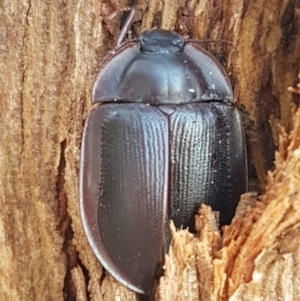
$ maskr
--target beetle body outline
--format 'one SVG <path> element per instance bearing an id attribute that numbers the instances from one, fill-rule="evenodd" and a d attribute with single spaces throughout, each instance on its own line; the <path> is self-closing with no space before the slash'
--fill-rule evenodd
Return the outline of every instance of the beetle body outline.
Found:
<path id="1" fill-rule="evenodd" d="M 86 122 L 83 137 L 80 171 L 80 207 L 84 228 L 89 242 L 97 258 L 113 277 L 137 293 L 149 295 L 152 289 L 156 271 L 163 261 L 163 246 L 166 215 L 173 219 L 177 227 L 188 226 L 194 231 L 193 218 L 201 202 L 208 203 L 215 210 L 221 211 L 221 224 L 227 224 L 233 216 L 240 194 L 247 190 L 247 171 L 245 139 L 240 116 L 233 104 L 232 90 L 228 77 L 219 63 L 206 51 L 194 43 L 186 42 L 178 33 L 159 29 L 153 29 L 143 33 L 140 37 L 140 45 L 136 42 L 129 42 L 122 45 L 106 59 L 96 79 L 93 90 L 93 103 L 104 103 L 99 107 L 92 110 Z"/>

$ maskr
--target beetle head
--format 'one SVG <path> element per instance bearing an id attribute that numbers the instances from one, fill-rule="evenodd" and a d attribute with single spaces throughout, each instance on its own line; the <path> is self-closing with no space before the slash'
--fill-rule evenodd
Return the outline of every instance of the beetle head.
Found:
<path id="1" fill-rule="evenodd" d="M 145 53 L 154 54 L 160 54 L 177 53 L 182 52 L 184 47 L 185 41 L 183 37 L 175 32 L 161 29 L 152 29 L 142 33 L 140 37 L 141 51 Z"/>

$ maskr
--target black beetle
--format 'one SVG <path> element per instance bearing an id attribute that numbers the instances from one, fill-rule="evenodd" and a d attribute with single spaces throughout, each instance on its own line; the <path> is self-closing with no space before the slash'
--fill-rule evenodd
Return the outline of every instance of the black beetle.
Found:
<path id="1" fill-rule="evenodd" d="M 80 207 L 84 228 L 90 244 L 96 256 L 109 273 L 126 286 L 138 293 L 147 295 L 151 293 L 157 269 L 161 266 L 163 259 L 164 233 L 165 225 L 168 218 L 174 221 L 176 227 L 188 227 L 194 233 L 194 217 L 201 203 L 205 203 L 220 213 L 220 225 L 229 224 L 234 214 L 240 195 L 247 190 L 247 166 L 245 141 L 242 123 L 238 110 L 234 107 L 232 89 L 226 73 L 214 57 L 196 44 L 185 39 L 173 31 L 153 29 L 142 33 L 138 41 L 129 41 L 121 45 L 126 30 L 122 30 L 118 43 L 119 47 L 106 59 L 95 81 L 92 95 L 93 103 L 104 103 L 100 107 L 93 109 L 87 119 L 83 135 L 80 171 Z"/>

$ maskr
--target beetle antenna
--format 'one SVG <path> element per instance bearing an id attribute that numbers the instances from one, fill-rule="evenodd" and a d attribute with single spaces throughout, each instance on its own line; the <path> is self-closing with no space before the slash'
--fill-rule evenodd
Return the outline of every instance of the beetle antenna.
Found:
<path id="1" fill-rule="evenodd" d="M 129 30 L 130 26 L 131 26 L 134 19 L 135 13 L 135 9 L 134 9 L 130 7 L 126 7 L 115 11 L 107 17 L 105 18 L 110 21 L 111 20 L 118 14 L 116 13 L 122 12 L 129 11 L 129 14 L 122 28 L 118 37 L 117 42 L 116 48 L 120 47 L 122 44 L 126 35 Z"/>
<path id="2" fill-rule="evenodd" d="M 200 43 L 224 43 L 229 45 L 234 48 L 236 47 L 234 45 L 233 42 L 227 40 L 219 39 L 218 40 L 206 39 L 200 40 L 202 39 L 191 39 L 187 38 L 186 40 L 187 42 Z"/>

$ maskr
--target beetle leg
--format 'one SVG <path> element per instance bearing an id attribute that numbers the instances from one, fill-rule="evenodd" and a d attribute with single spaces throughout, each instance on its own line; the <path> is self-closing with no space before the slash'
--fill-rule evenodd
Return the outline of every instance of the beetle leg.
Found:
<path id="1" fill-rule="evenodd" d="M 106 17 L 106 19 L 110 21 L 111 20 L 120 12 L 129 11 L 129 14 L 119 34 L 117 41 L 116 48 L 119 48 L 124 40 L 125 37 L 129 30 L 130 26 L 131 26 L 134 19 L 135 13 L 135 9 L 134 9 L 130 7 L 126 7 L 119 10 L 114 11 L 113 13 Z"/>
<path id="2" fill-rule="evenodd" d="M 132 8 L 126 8 L 125 11 L 128 10 L 129 10 L 129 14 L 124 25 L 123 26 L 120 32 L 119 36 L 117 40 L 117 47 L 121 46 L 122 43 L 132 23 L 134 19 L 135 14 L 135 10 Z"/>

